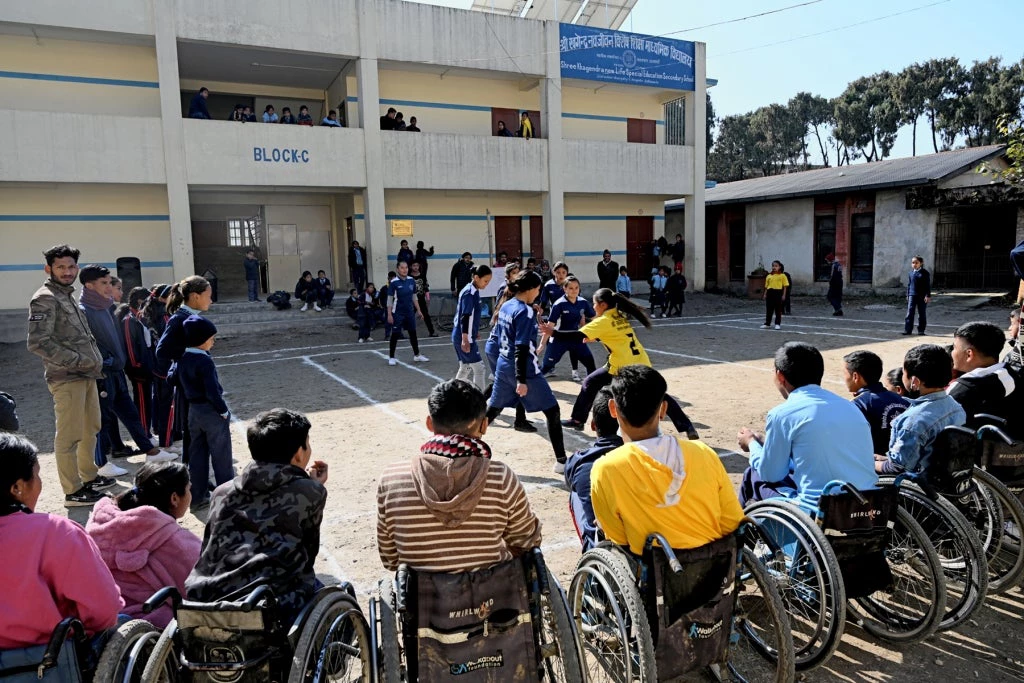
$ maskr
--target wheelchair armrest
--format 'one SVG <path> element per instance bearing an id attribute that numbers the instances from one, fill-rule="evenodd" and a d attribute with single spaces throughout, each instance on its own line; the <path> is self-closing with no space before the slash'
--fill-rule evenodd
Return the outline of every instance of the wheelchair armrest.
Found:
<path id="1" fill-rule="evenodd" d="M 539 588 L 542 594 L 546 596 L 550 596 L 550 586 L 548 580 L 548 574 L 546 564 L 542 552 L 540 548 L 532 548 L 531 555 L 537 574 L 537 579 Z"/>
<path id="2" fill-rule="evenodd" d="M 149 614 L 158 608 L 170 598 L 173 610 L 177 611 L 181 604 L 182 600 L 182 596 L 176 587 L 172 586 L 169 586 L 159 589 L 155 594 L 145 601 L 142 608 L 143 614 Z"/>
<path id="3" fill-rule="evenodd" d="M 1016 444 L 1016 440 L 1009 436 L 1000 426 L 992 425 L 983 425 L 977 429 L 977 435 L 979 440 L 988 441 L 996 441 L 1001 442 L 1007 446 L 1012 446 Z M 1002 425 L 1005 426 L 1005 420 Z"/>
<path id="4" fill-rule="evenodd" d="M 85 627 L 79 619 L 73 617 L 69 617 L 62 620 L 53 631 L 37 670 L 38 677 L 42 679 L 46 671 L 57 666 L 62 648 L 71 634 L 80 639 L 84 639 L 86 635 Z"/>
<path id="5" fill-rule="evenodd" d="M 984 422 L 986 426 L 1003 427 L 1007 427 L 1007 420 L 1003 418 L 987 413 L 978 413 L 973 416 L 976 422 Z"/>
<path id="6" fill-rule="evenodd" d="M 644 553 L 645 555 L 653 546 L 656 541 L 663 551 L 666 557 L 672 572 L 677 574 L 682 572 L 683 569 L 671 546 L 661 533 L 653 533 L 648 536 L 645 542 Z"/>
<path id="7" fill-rule="evenodd" d="M 396 573 L 394 590 L 395 598 L 395 610 L 396 614 L 404 614 L 407 609 L 407 603 L 406 599 L 410 577 L 410 573 L 408 565 L 404 564 L 400 564 Z"/>
<path id="8" fill-rule="evenodd" d="M 268 602 L 275 602 L 275 597 L 271 588 L 266 584 L 261 584 L 255 588 L 251 594 L 244 600 L 241 606 L 242 611 L 249 612 L 257 608 L 261 600 L 268 598 Z"/>

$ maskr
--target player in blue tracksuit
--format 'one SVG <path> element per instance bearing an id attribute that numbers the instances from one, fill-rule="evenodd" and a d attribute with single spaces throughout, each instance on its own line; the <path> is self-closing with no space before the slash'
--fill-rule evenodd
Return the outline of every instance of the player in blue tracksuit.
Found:
<path id="1" fill-rule="evenodd" d="M 400 334 L 403 329 L 408 332 L 410 343 L 414 352 L 414 362 L 425 362 L 430 359 L 420 353 L 416 328 L 416 317 L 423 318 L 417 301 L 415 280 L 408 275 L 408 263 L 402 262 L 398 265 L 396 277 L 390 281 L 388 291 L 387 321 L 392 327 L 390 338 L 389 365 L 393 366 L 397 364 L 395 353 Z"/>
<path id="2" fill-rule="evenodd" d="M 564 284 L 569 274 L 568 266 L 563 262 L 560 261 L 555 263 L 551 271 L 553 277 L 544 284 L 541 291 L 540 303 L 546 313 L 550 313 L 554 305 L 564 294 Z"/>
<path id="3" fill-rule="evenodd" d="M 594 358 L 578 331 L 582 324 L 597 316 L 590 301 L 580 295 L 580 282 L 573 276 L 568 276 L 563 283 L 564 295 L 552 306 L 548 321 L 555 326 L 548 342 L 548 334 L 542 337 L 539 350 L 545 349 L 541 371 L 544 376 L 551 373 L 564 354 L 569 351 L 571 359 L 582 362 L 588 375 L 594 371 L 596 366 Z M 575 367 L 573 367 L 573 381 L 581 380 Z"/>
<path id="4" fill-rule="evenodd" d="M 515 279 L 521 269 L 521 265 L 515 261 L 510 261 L 504 266 L 505 278 L 505 283 L 499 288 L 495 301 L 494 311 L 491 322 L 491 331 L 484 348 L 484 354 L 488 361 L 492 375 L 496 371 L 499 352 L 499 329 L 497 324 L 498 314 L 501 307 L 509 298 L 507 291 L 508 283 Z M 515 413 L 514 430 L 533 434 L 537 429 L 526 417 L 525 409 L 521 401 L 516 403 Z M 489 399 L 493 388 L 493 383 L 485 391 L 485 397 Z"/>
<path id="5" fill-rule="evenodd" d="M 529 302 L 535 301 L 541 286 L 540 276 L 530 271 L 521 273 L 506 286 L 512 298 L 502 305 L 498 315 L 499 352 L 494 385 L 488 403 L 487 417 L 490 422 L 505 408 L 521 402 L 527 411 L 544 413 L 548 425 L 549 437 L 556 458 L 555 471 L 560 474 L 564 472 L 566 458 L 558 404 L 550 387 L 539 371 L 536 355 L 536 343 L 539 325 L 537 315 Z"/>
<path id="6" fill-rule="evenodd" d="M 492 276 L 491 269 L 484 264 L 471 268 L 472 280 L 460 291 L 452 332 L 452 342 L 459 360 L 459 368 L 455 379 L 471 381 L 483 392 L 486 387 L 486 370 L 478 346 L 478 341 L 481 310 L 480 291 L 488 286 Z"/>

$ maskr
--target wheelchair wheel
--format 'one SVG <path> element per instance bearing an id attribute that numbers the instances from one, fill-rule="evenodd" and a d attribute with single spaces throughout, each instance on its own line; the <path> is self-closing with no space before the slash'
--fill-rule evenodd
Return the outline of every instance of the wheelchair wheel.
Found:
<path id="1" fill-rule="evenodd" d="M 120 626 L 110 638 L 103 650 L 97 665 L 94 680 L 104 683 L 136 683 L 141 681 L 144 667 L 149 658 L 160 635 L 159 630 L 149 622 L 142 619 L 134 619 Z"/>
<path id="2" fill-rule="evenodd" d="M 918 485 L 904 481 L 899 488 L 900 495 L 899 503 L 923 529 L 935 548 L 940 559 L 946 583 L 946 610 L 938 630 L 946 630 L 954 628 L 966 620 L 982 605 L 988 589 L 988 574 L 984 551 L 973 527 L 951 502 L 941 497 L 931 498 Z"/>
<path id="3" fill-rule="evenodd" d="M 1024 573 L 1024 545 L 1021 534 L 1024 527 L 1024 507 L 1019 500 L 1002 482 L 984 470 L 974 468 L 974 482 L 982 495 L 978 498 L 992 507 L 983 518 L 995 522 L 990 529 L 979 529 L 987 543 L 983 543 L 988 564 L 989 588 L 990 593 L 1004 593 L 1019 584 Z"/>
<path id="4" fill-rule="evenodd" d="M 355 600 L 342 590 L 321 599 L 307 619 L 294 651 L 291 668 L 288 679 L 288 683 L 312 683 L 350 681 L 372 682 L 374 678 L 371 661 L 372 645 L 369 627 Z"/>
<path id="5" fill-rule="evenodd" d="M 174 646 L 173 639 L 177 629 L 177 620 L 171 620 L 168 625 L 160 634 L 146 663 L 142 675 L 142 683 L 172 683 L 180 679 L 178 666 L 174 656 Z"/>
<path id="6" fill-rule="evenodd" d="M 854 599 L 851 609 L 858 618 L 856 623 L 875 637 L 892 642 L 918 642 L 933 634 L 938 629 L 945 612 L 946 590 L 941 562 L 935 549 L 924 530 L 903 508 L 897 510 L 897 516 L 889 545 L 885 548 L 885 555 L 894 580 L 891 589 L 876 592 L 869 596 Z"/>
<path id="7" fill-rule="evenodd" d="M 845 627 L 846 605 L 845 589 L 837 559 L 817 524 L 793 503 L 769 500 L 750 504 L 744 512 L 757 523 L 751 529 L 752 538 L 744 540 L 755 559 L 761 562 L 780 589 L 792 630 L 796 670 L 810 670 L 824 663 L 837 648 Z"/>
<path id="8" fill-rule="evenodd" d="M 557 579 L 548 570 L 547 577 L 550 595 L 540 595 L 541 621 L 537 628 L 538 640 L 538 647 L 542 661 L 543 681 L 562 683 L 584 683 L 583 659 L 573 621 L 566 597 Z"/>
<path id="9" fill-rule="evenodd" d="M 440 303 L 438 314 L 433 317 L 436 328 L 444 332 L 451 332 L 454 325 L 454 319 L 456 307 L 456 300 L 449 296 L 442 296 Z"/>
<path id="10" fill-rule="evenodd" d="M 727 673 L 720 667 L 711 669 L 713 674 L 720 681 L 746 681 L 752 683 L 780 683 L 795 680 L 795 655 L 790 623 L 778 586 L 766 570 L 751 553 L 743 549 L 740 554 L 738 570 L 737 601 L 733 617 L 731 642 L 728 653 Z"/>
<path id="11" fill-rule="evenodd" d="M 619 683 L 654 683 L 658 680 L 653 641 L 643 602 L 628 560 L 622 551 L 606 547 L 600 547 L 587 551 L 579 561 L 569 590 L 569 601 L 581 643 L 587 680 L 597 683 L 603 681 Z"/>
<path id="12" fill-rule="evenodd" d="M 379 583 L 379 596 L 375 603 L 380 627 L 380 636 L 378 644 L 379 668 L 378 674 L 380 683 L 399 683 L 404 680 L 401 662 L 401 651 L 402 647 L 395 610 L 395 599 L 392 578 L 383 578 Z"/>

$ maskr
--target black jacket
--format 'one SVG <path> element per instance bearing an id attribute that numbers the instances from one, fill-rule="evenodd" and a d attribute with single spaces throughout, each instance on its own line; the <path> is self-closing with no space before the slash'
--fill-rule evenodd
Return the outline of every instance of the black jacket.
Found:
<path id="1" fill-rule="evenodd" d="M 472 275 L 471 270 L 473 266 L 472 262 L 466 263 L 461 257 L 453 266 L 450 275 L 451 292 L 460 292 L 472 279 Z"/>
<path id="2" fill-rule="evenodd" d="M 146 341 L 153 338 L 147 335 L 147 329 L 144 323 L 133 314 L 128 314 L 121 323 L 121 330 L 127 354 L 127 361 L 125 367 L 125 372 L 130 378 L 140 380 L 148 380 L 153 378 L 154 359 L 152 347 Z"/>
<path id="3" fill-rule="evenodd" d="M 308 282 L 303 278 L 300 277 L 295 287 L 294 296 L 296 299 L 303 300 L 304 296 L 307 292 L 312 292 L 316 293 L 317 289 L 315 279 Z"/>
<path id="4" fill-rule="evenodd" d="M 355 252 L 360 252 L 362 259 L 362 267 L 367 268 L 368 261 L 367 260 L 367 254 L 366 249 L 360 246 L 361 247 L 350 247 L 348 254 L 348 264 L 351 269 L 357 267 Z"/>
<path id="5" fill-rule="evenodd" d="M 607 288 L 615 291 L 617 279 L 619 275 L 619 265 L 613 260 L 609 261 L 606 265 L 603 259 L 597 263 L 597 272 L 601 288 Z"/>

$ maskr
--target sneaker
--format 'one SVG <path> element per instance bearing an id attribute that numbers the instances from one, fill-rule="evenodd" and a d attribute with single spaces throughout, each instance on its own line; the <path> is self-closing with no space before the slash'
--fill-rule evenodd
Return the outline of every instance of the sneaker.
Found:
<path id="1" fill-rule="evenodd" d="M 396 366 L 397 364 L 397 359 L 392 357 L 388 359 L 388 365 L 391 366 Z"/>
<path id="2" fill-rule="evenodd" d="M 909 336 L 913 333 L 909 331 L 905 331 L 900 334 L 903 336 Z"/>
<path id="3" fill-rule="evenodd" d="M 356 342 L 361 344 L 366 342 L 367 340 L 363 338 L 359 338 Z"/>
<path id="4" fill-rule="evenodd" d="M 556 373 L 554 369 L 552 369 L 548 371 L 543 373 L 543 377 L 547 378 L 550 377 L 554 377 Z"/>
<path id="5" fill-rule="evenodd" d="M 146 456 L 146 462 L 160 462 L 173 461 L 178 459 L 179 455 L 166 450 L 161 449 L 158 453 Z"/>
<path id="6" fill-rule="evenodd" d="M 92 506 L 104 497 L 104 494 L 98 492 L 84 485 L 81 489 L 71 494 L 66 495 L 64 505 L 67 507 Z"/>
<path id="7" fill-rule="evenodd" d="M 321 312 L 322 310 L 322 308 L 320 306 L 315 304 L 314 306 L 314 310 L 317 312 Z"/>
<path id="8" fill-rule="evenodd" d="M 183 450 L 183 446 L 180 444 L 173 444 L 173 445 L 162 447 L 161 446 L 162 450 L 180 455 Z"/>
<path id="9" fill-rule="evenodd" d="M 365 338 L 366 343 L 367 342 L 371 342 L 374 341 L 371 335 Z"/>
<path id="10" fill-rule="evenodd" d="M 433 332 L 428 336 L 432 337 L 436 337 L 435 338 L 439 336 L 437 332 Z"/>
<path id="11" fill-rule="evenodd" d="M 308 310 L 308 304 L 304 304 L 299 311 L 304 312 Z"/>
<path id="12" fill-rule="evenodd" d="M 692 429 L 687 432 L 687 436 L 688 440 L 695 441 L 701 439 L 699 434 L 696 430 Z"/>
<path id="13" fill-rule="evenodd" d="M 582 380 L 579 374 L 576 370 L 572 370 L 572 375 L 571 377 L 573 381 L 578 382 L 582 381 Z"/>
<path id="14" fill-rule="evenodd" d="M 760 329 L 769 329 L 769 325 L 767 324 L 762 324 L 760 327 Z"/>
<path id="15" fill-rule="evenodd" d="M 565 470 L 565 462 L 561 461 L 556 461 L 553 468 L 553 472 L 556 474 L 564 474 Z"/>
<path id="16" fill-rule="evenodd" d="M 83 487 L 91 489 L 95 491 L 112 487 L 118 483 L 114 479 L 107 477 L 98 475 L 98 476 L 89 482 L 85 482 Z"/>
<path id="17" fill-rule="evenodd" d="M 531 422 L 527 421 L 516 421 L 513 426 L 516 431 L 528 433 L 536 433 L 538 430 Z"/>
<path id="18" fill-rule="evenodd" d="M 414 357 L 414 361 L 417 362 L 428 362 L 429 358 L 424 355 L 420 354 L 415 356 Z"/>
<path id="19" fill-rule="evenodd" d="M 571 418 L 561 421 L 562 426 L 570 428 L 579 431 L 583 431 L 584 428 L 583 424 Z"/>
<path id="20" fill-rule="evenodd" d="M 109 457 L 118 458 L 122 458 L 137 455 L 141 453 L 140 451 L 125 447 L 125 448 L 112 451 L 109 455 Z"/>
<path id="21" fill-rule="evenodd" d="M 777 330 L 781 330 L 781 325 L 777 324 L 775 326 L 774 324 L 774 329 Z"/>
<path id="22" fill-rule="evenodd" d="M 105 477 L 115 477 L 125 475 L 129 471 L 116 465 L 111 462 L 108 462 L 98 469 L 98 474 Z"/>

